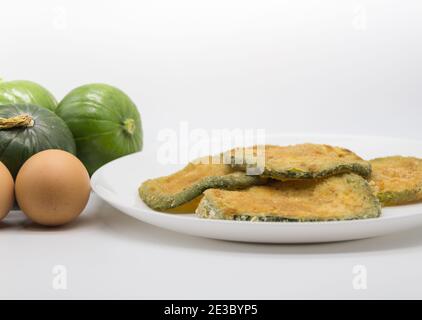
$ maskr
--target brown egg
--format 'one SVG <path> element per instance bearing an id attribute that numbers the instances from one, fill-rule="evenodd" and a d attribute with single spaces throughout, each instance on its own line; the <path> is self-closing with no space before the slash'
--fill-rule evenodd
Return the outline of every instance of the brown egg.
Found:
<path id="1" fill-rule="evenodd" d="M 14 201 L 14 182 L 12 176 L 7 168 L 4 164 L 0 162 L 0 220 L 2 220 L 8 213 L 11 209 L 13 205 Z"/>
<path id="2" fill-rule="evenodd" d="M 60 150 L 45 150 L 34 155 L 27 160 L 19 171 L 16 180 L 15 187 L 16 199 L 22 211 L 32 220 L 37 223 L 48 226 L 55 226 L 65 224 L 75 219 L 84 209 L 88 201 L 90 193 L 90 181 L 88 173 L 82 162 L 70 153 Z"/>

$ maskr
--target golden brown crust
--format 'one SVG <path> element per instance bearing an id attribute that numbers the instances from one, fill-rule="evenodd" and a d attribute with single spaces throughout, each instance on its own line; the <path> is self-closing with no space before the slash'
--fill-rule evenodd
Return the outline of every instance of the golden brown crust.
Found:
<path id="1" fill-rule="evenodd" d="M 249 186 L 266 182 L 264 178 L 258 177 L 248 176 L 243 172 L 235 171 L 230 165 L 224 164 L 219 160 L 218 157 L 204 157 L 190 163 L 181 170 L 173 174 L 166 176 L 148 180 L 142 183 L 138 191 L 141 198 L 149 207 L 159 210 L 164 210 L 177 207 L 193 199 L 198 196 L 205 190 L 209 188 L 218 188 L 229 189 L 244 188 Z"/>
<path id="2" fill-rule="evenodd" d="M 276 182 L 263 186 L 255 186 L 239 191 L 231 191 L 211 189 L 204 192 L 204 197 L 197 210 L 198 215 L 209 218 L 232 219 L 243 216 L 256 217 L 279 217 L 284 219 L 306 221 L 319 221 L 352 219 L 378 217 L 380 213 L 379 203 L 366 180 L 356 174 L 344 174 L 318 180 Z"/>
<path id="3" fill-rule="evenodd" d="M 320 144 L 314 144 L 306 143 L 296 145 L 282 146 L 266 145 L 263 149 L 263 146 L 256 146 L 248 148 L 239 148 L 231 151 L 231 162 L 233 167 L 245 170 L 249 167 L 264 165 L 262 175 L 281 180 L 310 179 L 320 178 L 341 173 L 353 172 L 362 176 L 367 177 L 370 173 L 371 169 L 370 164 L 351 151 L 343 148 Z"/>
<path id="4" fill-rule="evenodd" d="M 154 190 L 164 193 L 174 194 L 180 192 L 207 177 L 216 176 L 223 176 L 234 172 L 234 170 L 228 165 L 208 163 L 204 161 L 196 161 L 190 163 L 181 170 L 170 175 L 149 180 L 147 183 L 151 191 Z"/>
<path id="5" fill-rule="evenodd" d="M 373 169 L 371 177 L 371 181 L 375 187 L 376 193 L 384 205 L 395 205 L 422 200 L 422 159 L 413 157 L 393 156 L 388 157 L 378 158 L 370 161 Z"/>

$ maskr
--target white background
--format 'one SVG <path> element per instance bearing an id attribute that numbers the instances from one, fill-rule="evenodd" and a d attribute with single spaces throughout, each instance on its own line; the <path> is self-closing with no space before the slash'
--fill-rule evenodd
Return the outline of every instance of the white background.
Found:
<path id="1" fill-rule="evenodd" d="M 89 82 L 105 82 L 116 86 L 128 93 L 138 106 L 142 116 L 145 134 L 145 145 L 157 143 L 157 133 L 164 128 L 178 129 L 181 121 L 188 121 L 190 128 L 220 129 L 227 128 L 263 128 L 270 132 L 308 132 L 364 134 L 422 138 L 421 120 L 422 76 L 422 6 L 419 1 L 229 1 L 170 1 L 45 1 L 1 1 L 0 10 L 1 46 L 0 51 L 0 77 L 6 80 L 25 79 L 36 81 L 49 88 L 59 100 L 72 88 Z M 273 246 L 237 244 L 192 238 L 157 229 L 122 215 L 93 196 L 87 210 L 76 224 L 63 229 L 46 231 L 22 221 L 22 216 L 15 212 L 0 228 L 0 297 L 5 298 L 358 298 L 388 297 L 405 298 L 422 297 L 422 229 L 378 239 L 338 244 L 303 246 Z M 68 267 L 68 290 L 53 290 L 51 267 L 62 263 Z M 352 267 L 362 263 L 368 267 L 368 290 L 355 291 L 352 286 Z"/>

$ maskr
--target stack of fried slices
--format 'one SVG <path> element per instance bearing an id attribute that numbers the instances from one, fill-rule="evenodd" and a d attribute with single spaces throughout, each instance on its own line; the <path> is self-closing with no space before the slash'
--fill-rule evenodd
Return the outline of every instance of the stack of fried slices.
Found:
<path id="1" fill-rule="evenodd" d="M 219 155 L 200 158 L 190 163 L 181 170 L 171 175 L 145 181 L 139 188 L 139 195 L 148 206 L 156 210 L 172 212 L 189 212 L 193 208 L 198 216 L 204 218 L 249 221 L 325 221 L 376 218 L 381 214 L 381 206 L 396 205 L 422 200 L 422 159 L 398 156 L 381 158 L 366 161 L 351 151 L 343 148 L 326 145 L 308 143 L 286 146 L 264 145 L 233 149 Z"/>

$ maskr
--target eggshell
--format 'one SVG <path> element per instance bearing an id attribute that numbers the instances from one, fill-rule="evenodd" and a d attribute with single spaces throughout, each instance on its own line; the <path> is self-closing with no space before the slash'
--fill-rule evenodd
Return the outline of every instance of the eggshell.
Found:
<path id="1" fill-rule="evenodd" d="M 2 220 L 8 213 L 11 209 L 13 205 L 14 201 L 14 182 L 12 176 L 7 168 L 4 164 L 0 162 L 0 220 Z"/>
<path id="2" fill-rule="evenodd" d="M 75 219 L 84 209 L 88 201 L 90 193 L 90 181 L 88 173 L 82 162 L 70 153 L 60 150 L 45 150 L 34 155 L 27 160 L 19 171 L 16 180 L 15 192 L 18 204 L 23 212 L 32 220 L 37 223 L 48 226 L 55 226 L 65 224 Z"/>

